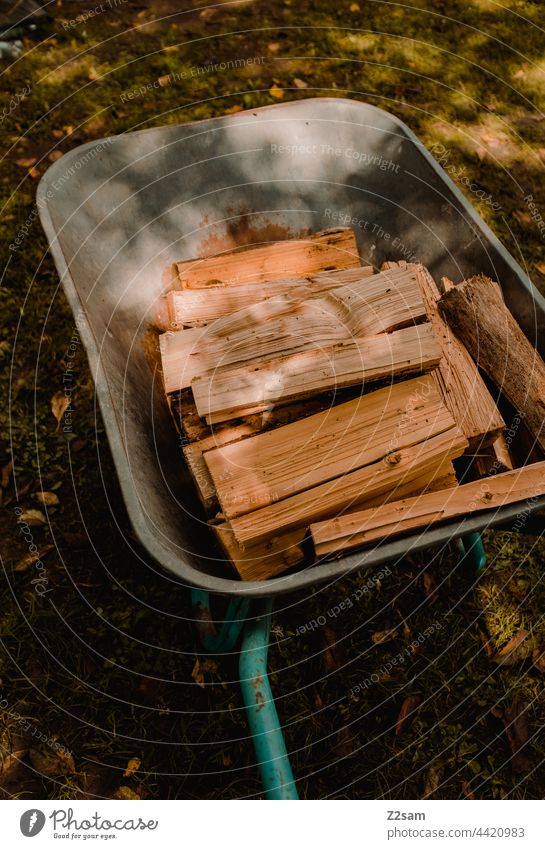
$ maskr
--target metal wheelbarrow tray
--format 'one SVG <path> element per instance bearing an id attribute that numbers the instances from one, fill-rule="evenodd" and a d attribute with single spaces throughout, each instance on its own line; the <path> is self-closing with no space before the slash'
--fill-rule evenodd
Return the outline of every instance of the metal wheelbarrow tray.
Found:
<path id="1" fill-rule="evenodd" d="M 159 564 L 190 585 L 217 593 L 250 596 L 270 596 L 297 590 L 363 566 L 373 567 L 398 558 L 409 550 L 422 549 L 515 517 L 520 508 L 516 504 L 379 545 L 375 548 L 263 582 L 243 582 L 225 577 L 225 567 L 207 549 L 207 532 L 193 514 L 197 502 L 163 392 L 160 376 L 151 369 L 146 349 L 164 287 L 161 273 L 170 262 L 217 252 L 237 245 L 304 234 L 337 225 L 354 226 L 362 259 L 375 263 L 403 258 L 424 262 L 436 279 L 445 274 L 456 282 L 479 271 L 500 281 L 507 304 L 529 338 L 544 355 L 545 302 L 526 275 L 415 136 L 399 119 L 370 105 L 346 99 L 322 98 L 292 102 L 220 118 L 135 132 L 83 145 L 56 162 L 40 180 L 37 203 L 53 256 L 89 358 L 106 431 L 132 525 L 143 546 Z M 544 496 L 532 505 L 536 509 L 545 506 Z"/>

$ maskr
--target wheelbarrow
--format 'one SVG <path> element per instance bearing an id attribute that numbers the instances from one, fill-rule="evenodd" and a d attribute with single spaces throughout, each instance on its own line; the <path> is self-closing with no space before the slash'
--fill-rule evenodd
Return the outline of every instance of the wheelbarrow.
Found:
<path id="1" fill-rule="evenodd" d="M 142 545 L 157 563 L 191 589 L 197 626 L 206 652 L 232 651 L 242 631 L 240 674 L 242 690 L 267 798 L 298 798 L 266 670 L 272 598 L 363 569 L 375 569 L 408 553 L 456 540 L 462 556 L 482 569 L 485 557 L 479 533 L 483 528 L 510 522 L 520 508 L 515 504 L 384 543 L 368 551 L 260 582 L 243 582 L 226 577 L 227 571 L 207 543 L 195 504 L 196 500 L 156 368 L 150 360 L 150 329 L 156 325 L 164 291 L 162 272 L 172 261 L 203 256 L 241 245 L 294 237 L 340 225 L 354 227 L 362 260 L 376 265 L 401 258 L 424 262 L 436 279 L 444 275 L 456 282 L 477 271 L 501 281 L 506 303 L 532 342 L 545 354 L 545 302 L 523 271 L 409 128 L 391 114 L 364 103 L 346 99 L 320 98 L 292 102 L 193 123 L 155 128 L 91 142 L 71 151 L 50 167 L 38 186 L 37 202 L 52 254 L 89 359 L 107 435 L 132 526 Z M 213 620 L 210 594 L 230 597 L 222 625 Z M 545 506 L 544 496 L 532 505 L 537 511 Z"/>

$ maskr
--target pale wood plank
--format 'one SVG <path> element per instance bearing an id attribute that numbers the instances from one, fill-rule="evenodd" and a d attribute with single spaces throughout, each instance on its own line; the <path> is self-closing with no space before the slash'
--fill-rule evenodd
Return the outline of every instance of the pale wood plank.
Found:
<path id="1" fill-rule="evenodd" d="M 384 379 L 405 377 L 435 368 L 441 360 L 441 350 L 430 323 L 426 323 L 393 332 L 315 350 L 301 351 L 279 358 L 254 363 L 251 367 L 216 369 L 192 381 L 192 388 L 198 413 L 211 424 L 258 412 L 321 392 L 363 384 L 368 385 Z"/>
<path id="2" fill-rule="evenodd" d="M 239 442 L 214 448 L 204 453 L 204 459 L 215 485 L 223 513 L 228 517 L 233 517 L 261 507 L 374 462 L 391 453 L 422 441 L 431 436 L 451 429 L 454 424 L 453 418 L 442 401 L 431 378 L 427 376 L 385 387 L 304 419 Z"/>
<path id="3" fill-rule="evenodd" d="M 375 498 L 395 489 L 400 480 L 407 482 L 420 478 L 426 471 L 431 473 L 462 454 L 467 447 L 467 441 L 455 426 L 449 430 L 413 446 L 401 449 L 376 462 L 273 504 L 231 519 L 230 524 L 236 539 L 243 546 L 255 540 L 265 538 L 281 529 L 285 531 L 298 526 L 319 521 L 368 499 Z"/>
<path id="4" fill-rule="evenodd" d="M 292 239 L 255 246 L 243 247 L 209 257 L 174 263 L 177 285 L 185 289 L 238 285 L 253 282 L 262 282 L 282 278 L 300 276 L 321 271 L 346 268 L 360 263 L 354 233 L 350 228 L 332 228 L 302 239 Z"/>
<path id="5" fill-rule="evenodd" d="M 302 300 L 318 296 L 332 289 L 375 274 L 372 266 L 358 266 L 353 269 L 342 269 L 338 271 L 270 281 L 245 284 L 229 287 L 221 286 L 198 289 L 173 290 L 167 293 L 166 300 L 171 328 L 203 326 L 214 320 L 272 297 L 287 295 Z"/>
<path id="6" fill-rule="evenodd" d="M 188 387 L 194 378 L 211 369 L 283 355 L 289 351 L 307 350 L 389 331 L 425 320 L 426 312 L 415 273 L 411 270 L 385 272 L 366 279 L 358 268 L 358 275 L 348 284 L 334 289 L 321 297 L 300 301 L 295 291 L 289 295 L 278 296 L 223 317 L 202 328 L 192 328 L 160 334 L 160 347 L 164 382 L 167 394 Z"/>
<path id="7" fill-rule="evenodd" d="M 446 490 L 426 494 L 394 502 L 386 506 L 374 508 L 312 524 L 310 530 L 317 556 L 341 552 L 377 541 L 424 529 L 434 523 L 459 518 L 486 510 L 498 509 L 506 505 L 545 494 L 545 461 Z"/>

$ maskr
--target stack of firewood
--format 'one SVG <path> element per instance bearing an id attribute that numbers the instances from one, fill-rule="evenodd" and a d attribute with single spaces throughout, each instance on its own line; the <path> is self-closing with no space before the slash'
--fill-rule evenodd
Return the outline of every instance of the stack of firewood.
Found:
<path id="1" fill-rule="evenodd" d="M 444 295 L 423 265 L 391 262 L 377 270 L 360 264 L 353 231 L 337 228 L 300 240 L 280 242 L 173 265 L 170 271 L 172 286 L 166 297 L 171 330 L 159 336 L 164 383 L 170 406 L 185 443 L 183 450 L 203 511 L 228 561 L 244 580 L 258 580 L 397 535 L 418 531 L 434 523 L 545 493 L 545 463 L 516 468 L 504 434 L 506 425 L 498 407 L 499 400 L 519 412 L 524 433 L 534 441 L 534 461 L 545 444 L 541 431 L 545 413 L 545 366 L 506 308 L 498 284 L 484 277 L 474 277 L 457 286 L 443 279 Z"/>

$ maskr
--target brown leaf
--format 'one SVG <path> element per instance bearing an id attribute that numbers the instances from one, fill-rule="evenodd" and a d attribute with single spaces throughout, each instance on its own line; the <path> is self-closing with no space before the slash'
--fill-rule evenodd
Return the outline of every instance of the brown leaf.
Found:
<path id="1" fill-rule="evenodd" d="M 484 650 L 487 657 L 490 658 L 493 656 L 494 652 L 492 644 L 488 637 L 483 631 L 479 629 L 479 636 Z"/>
<path id="2" fill-rule="evenodd" d="M 436 764 L 432 763 L 426 772 L 425 783 L 424 785 L 423 798 L 433 798 L 440 786 L 443 777 L 444 767 L 440 764 Z"/>
<path id="3" fill-rule="evenodd" d="M 91 81 L 96 81 L 100 79 L 101 79 L 101 75 L 98 72 L 94 67 L 91 67 L 88 74 L 88 79 Z"/>
<path id="4" fill-rule="evenodd" d="M 536 668 L 541 674 L 545 674 L 545 649 L 541 646 L 539 646 L 534 649 L 533 656 L 533 663 Z"/>
<path id="5" fill-rule="evenodd" d="M 191 674 L 191 675 L 196 684 L 204 690 L 205 685 L 204 680 L 204 674 L 201 668 L 200 661 L 197 657 Z"/>
<path id="6" fill-rule="evenodd" d="M 397 719 L 395 732 L 396 736 L 399 736 L 412 725 L 421 702 L 421 697 L 414 695 L 406 697 L 403 702 Z"/>
<path id="7" fill-rule="evenodd" d="M 3 490 L 8 487 L 9 483 L 10 476 L 13 469 L 13 463 L 11 459 L 10 461 L 3 466 L 1 470 L 1 477 L 0 484 Z"/>
<path id="8" fill-rule="evenodd" d="M 38 527 L 47 524 L 46 518 L 41 510 L 35 509 L 28 509 L 23 512 L 19 517 L 19 521 L 22 523 L 26 523 L 29 527 Z"/>
<path id="9" fill-rule="evenodd" d="M 33 167 L 28 170 L 28 174 L 31 178 L 36 179 L 41 176 L 40 175 L 40 171 L 35 167 Z"/>
<path id="10" fill-rule="evenodd" d="M 530 765 L 529 750 L 523 751 L 529 739 L 529 720 L 527 707 L 519 697 L 515 697 L 509 706 L 503 709 L 497 706 L 491 710 L 494 715 L 503 720 L 506 735 L 511 753 L 511 765 L 513 773 L 520 774 L 528 771 Z"/>
<path id="11" fill-rule="evenodd" d="M 530 215 L 527 211 L 521 210 L 514 210 L 513 215 L 518 222 L 525 225 L 529 225 L 532 223 L 532 219 Z"/>
<path id="12" fill-rule="evenodd" d="M 236 104 L 224 110 L 224 114 L 234 114 L 243 111 L 243 106 L 239 105 L 240 104 Z"/>
<path id="13" fill-rule="evenodd" d="M 464 780 L 462 784 L 462 789 L 464 794 L 466 798 L 471 799 L 475 799 L 475 795 L 471 787 L 470 781 Z"/>
<path id="14" fill-rule="evenodd" d="M 349 10 L 350 12 L 354 13 L 360 11 L 360 7 L 358 3 L 356 2 L 354 2 L 350 5 Z"/>
<path id="15" fill-rule="evenodd" d="M 277 42 L 270 42 L 268 45 L 268 50 L 269 52 L 274 54 L 278 53 L 281 47 L 281 43 Z"/>
<path id="16" fill-rule="evenodd" d="M 545 262 L 538 262 L 534 263 L 534 266 L 539 273 L 545 276 Z"/>
<path id="17" fill-rule="evenodd" d="M 512 639 L 508 641 L 496 655 L 491 659 L 499 665 L 513 665 L 521 661 L 527 656 L 530 646 L 525 646 L 524 643 L 530 635 L 527 630 L 521 629 Z"/>
<path id="18" fill-rule="evenodd" d="M 21 158 L 15 161 L 15 164 L 23 168 L 28 169 L 32 167 L 37 161 L 37 157 L 28 157 L 26 158 Z"/>
<path id="19" fill-rule="evenodd" d="M 128 762 L 127 767 L 123 773 L 123 777 L 131 777 L 140 769 L 141 765 L 141 759 L 137 757 L 132 757 Z"/>
<path id="20" fill-rule="evenodd" d="M 57 391 L 51 399 L 51 410 L 57 421 L 57 426 L 56 430 L 58 430 L 64 414 L 69 404 L 69 399 L 64 391 Z"/>
<path id="21" fill-rule="evenodd" d="M 437 587 L 435 579 L 430 573 L 424 572 L 422 576 L 422 583 L 425 595 L 431 605 L 437 600 Z"/>
<path id="22" fill-rule="evenodd" d="M 26 571 L 34 564 L 46 556 L 55 547 L 51 544 L 42 546 L 41 551 L 33 553 L 30 553 L 20 560 L 15 567 L 15 572 L 22 572 Z"/>
<path id="23" fill-rule="evenodd" d="M 373 633 L 371 638 L 374 644 L 382 644 L 387 642 L 393 639 L 397 636 L 397 628 L 394 627 Z"/>
<path id="24" fill-rule="evenodd" d="M 30 749 L 29 754 L 29 758 L 33 767 L 41 774 L 50 777 L 72 774 L 76 771 L 73 757 L 69 752 L 61 750 L 53 750 L 43 747 L 36 749 Z"/>
<path id="25" fill-rule="evenodd" d="M 65 134 L 63 130 L 59 129 L 53 129 L 52 132 L 53 137 L 57 139 L 63 139 Z"/>
<path id="26" fill-rule="evenodd" d="M 113 796 L 115 799 L 122 800 L 139 800 L 142 798 L 135 791 L 130 788 L 126 786 L 121 786 L 114 792 Z"/>
<path id="27" fill-rule="evenodd" d="M 53 506 L 57 506 L 60 502 L 58 497 L 55 492 L 41 490 L 33 493 L 33 498 L 40 503 L 50 507 Z"/>
<path id="28" fill-rule="evenodd" d="M 344 665 L 346 660 L 343 648 L 338 644 L 336 634 L 333 628 L 327 625 L 320 627 L 320 641 L 322 645 L 322 663 L 326 673 L 331 673 L 336 671 Z"/>
<path id="29" fill-rule="evenodd" d="M 62 151 L 58 150 L 54 150 L 49 153 L 48 156 L 49 161 L 54 162 L 59 160 L 64 155 Z"/>
<path id="30" fill-rule="evenodd" d="M 300 89 L 304 89 L 308 87 L 308 83 L 307 83 L 303 80 L 299 78 L 295 78 L 294 77 L 293 82 L 296 88 Z"/>

